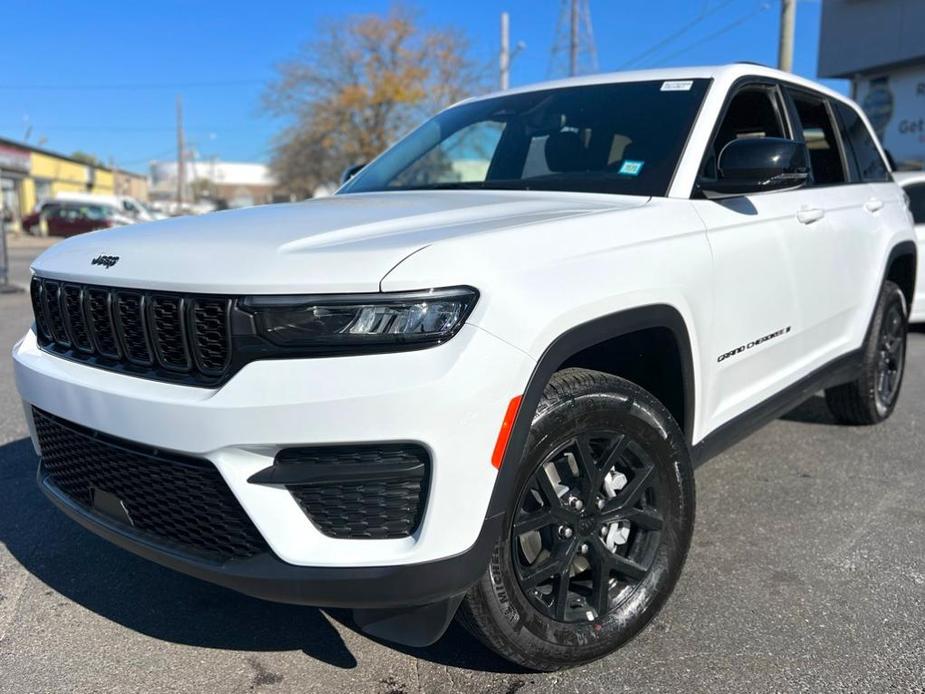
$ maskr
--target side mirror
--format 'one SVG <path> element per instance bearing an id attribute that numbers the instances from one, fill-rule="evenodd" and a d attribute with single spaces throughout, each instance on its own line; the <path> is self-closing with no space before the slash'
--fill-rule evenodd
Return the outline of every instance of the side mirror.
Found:
<path id="1" fill-rule="evenodd" d="M 740 196 L 755 193 L 795 189 L 804 185 L 809 179 L 809 156 L 805 143 L 781 138 L 762 137 L 737 139 L 730 142 L 722 149 L 718 159 L 718 177 L 714 179 L 701 179 L 698 185 L 706 197 L 713 199 Z"/>
<path id="2" fill-rule="evenodd" d="M 363 162 L 365 163 L 355 164 L 348 167 L 343 171 L 341 178 L 341 185 L 345 184 L 348 181 L 352 178 L 361 170 L 366 166 L 368 162 Z"/>

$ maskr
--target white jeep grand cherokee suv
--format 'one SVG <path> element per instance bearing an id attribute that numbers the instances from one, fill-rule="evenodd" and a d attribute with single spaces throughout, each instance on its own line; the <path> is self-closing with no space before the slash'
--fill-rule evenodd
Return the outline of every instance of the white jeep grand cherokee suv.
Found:
<path id="1" fill-rule="evenodd" d="M 353 608 L 357 625 L 372 635 L 413 646 L 438 639 L 454 615 L 495 651 L 531 669 L 555 669 L 603 657 L 637 633 L 664 604 L 682 569 L 694 523 L 693 467 L 822 388 L 837 419 L 856 424 L 878 423 L 892 413 L 902 380 L 908 308 L 915 284 L 916 249 L 909 211 L 862 113 L 845 97 L 789 74 L 745 64 L 580 77 L 470 100 L 440 113 L 368 165 L 332 198 L 164 221 L 73 238 L 46 251 L 33 265 L 34 326 L 14 348 L 16 378 L 40 461 L 37 480 L 50 499 L 74 520 L 118 545 L 177 570 L 272 601 Z"/>

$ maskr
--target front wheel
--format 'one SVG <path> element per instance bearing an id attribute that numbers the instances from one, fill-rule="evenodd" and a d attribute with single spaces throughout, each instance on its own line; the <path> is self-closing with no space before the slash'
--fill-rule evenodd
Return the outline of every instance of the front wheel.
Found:
<path id="1" fill-rule="evenodd" d="M 658 400 L 635 384 L 605 373 L 569 368 L 553 376 L 535 413 L 504 535 L 495 546 L 488 571 L 468 593 L 458 613 L 464 627 L 505 658 L 530 669 L 551 671 L 594 660 L 612 652 L 642 629 L 662 606 L 678 580 L 690 542 L 694 519 L 694 484 L 688 448 L 678 425 Z"/>

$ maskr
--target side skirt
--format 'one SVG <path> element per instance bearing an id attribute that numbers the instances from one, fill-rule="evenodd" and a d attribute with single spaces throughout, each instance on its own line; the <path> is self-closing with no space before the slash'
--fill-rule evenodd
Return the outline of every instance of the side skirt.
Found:
<path id="1" fill-rule="evenodd" d="M 863 350 L 857 350 L 841 357 L 809 374 L 790 386 L 749 410 L 739 415 L 709 434 L 692 448 L 692 457 L 695 468 L 699 466 L 745 438 L 771 421 L 781 416 L 808 399 L 817 392 L 834 386 L 850 382 L 858 378 L 863 364 Z"/>

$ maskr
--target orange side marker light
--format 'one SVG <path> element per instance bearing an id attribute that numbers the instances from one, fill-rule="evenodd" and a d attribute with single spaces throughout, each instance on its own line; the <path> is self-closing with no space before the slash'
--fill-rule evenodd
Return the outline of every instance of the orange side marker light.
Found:
<path id="1" fill-rule="evenodd" d="M 492 464 L 496 469 L 500 469 L 516 417 L 523 397 L 519 395 L 511 399 L 507 407 L 501 426 L 493 453 L 492 458 Z"/>

